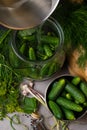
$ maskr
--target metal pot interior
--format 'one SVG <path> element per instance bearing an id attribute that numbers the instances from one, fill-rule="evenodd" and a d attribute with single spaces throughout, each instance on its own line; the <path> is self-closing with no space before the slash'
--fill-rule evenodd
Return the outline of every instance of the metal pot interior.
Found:
<path id="1" fill-rule="evenodd" d="M 50 83 L 47 88 L 46 93 L 45 97 L 46 95 L 46 103 L 49 110 L 52 114 L 53 114 L 49 107 L 48 102 L 49 98 L 48 100 L 48 95 L 51 89 L 52 85 L 62 77 L 63 78 L 67 78 L 65 79 L 71 80 L 73 76 L 69 74 L 63 74 L 65 75 L 58 76 L 52 81 Z M 76 119 L 74 120 L 78 120 L 84 118 L 84 117 L 87 113 L 87 107 L 86 107 L 81 111 L 83 112 L 74 112 Z M 62 119 L 65 121 L 69 121 L 70 120 Z"/>

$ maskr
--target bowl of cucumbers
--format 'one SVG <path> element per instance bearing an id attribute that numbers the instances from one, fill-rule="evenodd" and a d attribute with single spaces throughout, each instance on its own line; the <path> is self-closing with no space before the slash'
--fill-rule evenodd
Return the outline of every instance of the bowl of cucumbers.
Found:
<path id="1" fill-rule="evenodd" d="M 57 77 L 48 85 L 46 93 L 46 99 L 47 105 L 49 109 L 54 116 L 56 118 L 62 120 L 74 120 L 82 118 L 86 113 L 87 111 L 87 82 L 83 80 L 80 77 L 76 76 L 66 75 L 62 75 Z"/>
<path id="2" fill-rule="evenodd" d="M 48 19 L 43 23 L 39 26 L 35 28 L 24 30 L 13 31 L 13 36 L 10 49 L 9 54 L 10 63 L 15 70 L 20 73 L 24 76 L 28 76 L 28 77 L 36 80 L 40 80 L 47 79 L 60 70 L 63 65 L 65 58 L 65 53 L 63 48 L 64 38 L 62 27 L 60 25 L 55 19 L 50 17 L 49 19 Z"/>

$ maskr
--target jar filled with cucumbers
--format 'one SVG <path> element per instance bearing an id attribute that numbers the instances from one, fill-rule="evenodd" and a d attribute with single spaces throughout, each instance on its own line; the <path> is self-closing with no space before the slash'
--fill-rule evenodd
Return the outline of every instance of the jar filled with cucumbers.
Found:
<path id="1" fill-rule="evenodd" d="M 42 80 L 47 79 L 60 70 L 64 63 L 65 58 L 65 54 L 63 49 L 63 45 L 64 39 L 63 31 L 60 25 L 55 19 L 50 17 L 49 19 L 48 19 L 39 26 L 34 28 L 25 30 L 21 30 L 13 31 L 13 36 L 9 53 L 9 58 L 11 66 L 19 73 L 20 73 L 24 76 L 27 76 L 32 79 L 38 80 Z"/>

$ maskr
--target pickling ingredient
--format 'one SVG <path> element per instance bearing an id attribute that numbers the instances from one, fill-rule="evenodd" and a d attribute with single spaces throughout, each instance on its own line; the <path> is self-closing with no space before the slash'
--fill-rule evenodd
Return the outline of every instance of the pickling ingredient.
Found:
<path id="1" fill-rule="evenodd" d="M 72 101 L 69 100 L 62 97 L 58 97 L 60 98 L 57 98 L 56 102 L 61 106 L 66 108 L 67 109 L 68 109 L 75 111 L 80 112 L 84 109 L 79 105 L 77 104 Z"/>
<path id="2" fill-rule="evenodd" d="M 48 89 L 47 98 L 47 100 L 48 104 L 50 100 L 57 104 L 62 111 L 63 117 L 62 119 L 67 120 L 74 120 L 81 116 L 83 112 L 87 109 L 86 106 L 87 108 L 87 92 L 86 94 L 87 88 L 87 82 L 83 81 L 81 78 L 81 77 L 76 76 L 72 76 L 64 75 L 66 76 L 61 76 L 53 81 L 50 85 Z M 57 118 L 54 113 L 55 112 L 55 108 L 53 106 L 54 111 L 53 113 L 56 118 Z M 52 107 L 51 104 L 50 102 L 50 107 Z"/>
<path id="3" fill-rule="evenodd" d="M 83 92 L 87 99 L 87 84 L 84 80 L 84 83 L 83 80 L 80 84 L 80 88 L 82 92 Z"/>
<path id="4" fill-rule="evenodd" d="M 49 107 L 57 119 L 62 119 L 63 117 L 63 116 L 60 106 L 59 106 L 54 102 L 50 100 L 48 103 Z"/>
<path id="5" fill-rule="evenodd" d="M 16 73 L 9 65 L 6 61 L 4 56 L 0 54 L 0 120 L 1 120 L 6 117 L 6 116 L 8 113 L 19 112 L 26 113 L 30 113 L 34 112 L 37 108 L 37 102 L 35 98 L 32 98 L 26 99 L 22 96 L 21 95 L 19 88 L 19 85 L 22 78 L 22 76 Z"/>
<path id="6" fill-rule="evenodd" d="M 57 37 L 56 31 L 52 30 L 50 31 L 49 32 L 50 28 L 47 30 L 43 30 L 40 32 L 41 34 L 42 35 L 38 36 L 39 34 L 37 33 L 37 29 L 32 29 L 20 31 L 17 32 L 15 36 L 16 36 L 17 39 L 16 44 L 18 51 L 21 53 L 29 60 L 29 59 L 32 60 L 36 60 L 40 61 L 48 59 L 52 56 L 53 56 L 56 50 L 59 46 L 60 42 L 59 39 L 60 39 L 58 35 Z M 23 53 L 23 49 L 25 48 L 25 52 L 27 53 Z M 30 58 L 33 57 L 34 55 L 34 58 L 35 59 Z M 22 48 L 22 52 L 21 52 L 21 48 Z M 28 51 L 29 49 L 29 53 L 28 55 Z M 34 54 L 33 56 L 33 51 L 34 53 Z"/>
<path id="7" fill-rule="evenodd" d="M 62 109 L 65 115 L 66 119 L 71 120 L 75 120 L 75 116 L 74 112 L 70 110 L 63 107 L 62 108 Z"/>
<path id="8" fill-rule="evenodd" d="M 49 93 L 48 96 L 49 99 L 51 100 L 55 100 L 59 95 L 62 91 L 64 87 L 65 83 L 65 79 L 63 79 L 61 78 L 60 80 L 55 82 L 56 83 L 51 86 L 52 88 Z"/>
<path id="9" fill-rule="evenodd" d="M 36 56 L 33 48 L 31 46 L 29 49 L 29 58 L 30 60 L 34 60 L 35 61 L 36 60 Z"/>
<path id="10" fill-rule="evenodd" d="M 25 113 L 32 114 L 30 113 L 36 112 L 37 108 L 38 108 L 38 104 L 37 100 L 33 97 L 31 98 L 27 97 L 23 97 L 25 98 L 22 100 L 22 109 L 23 109 Z"/>
<path id="11" fill-rule="evenodd" d="M 84 95 L 79 89 L 69 82 L 68 82 L 65 87 L 65 90 L 70 93 L 72 97 L 78 101 L 80 103 L 84 103 L 85 101 L 86 100 Z"/>
<path id="12" fill-rule="evenodd" d="M 77 85 L 80 83 L 81 79 L 79 76 L 75 76 L 72 80 L 72 82 L 71 80 L 72 84 Z"/>

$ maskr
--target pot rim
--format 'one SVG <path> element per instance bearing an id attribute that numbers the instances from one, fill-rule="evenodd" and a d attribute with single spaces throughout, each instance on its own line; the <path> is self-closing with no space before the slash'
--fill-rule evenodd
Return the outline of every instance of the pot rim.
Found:
<path id="1" fill-rule="evenodd" d="M 51 84 L 56 80 L 62 77 L 66 77 L 64 76 L 68 77 L 66 76 L 73 77 L 77 77 L 72 75 L 68 73 L 67 74 L 63 74 L 56 76 L 53 80 L 52 78 L 51 82 L 49 82 L 45 91 L 45 98 L 46 102 L 45 100 L 47 107 L 53 116 L 56 118 L 51 111 L 48 105 L 47 100 L 47 92 Z M 84 109 L 82 114 L 83 115 L 81 115 L 75 119 L 74 120 L 62 119 L 61 120 L 63 121 L 67 121 L 71 122 L 72 121 L 76 121 L 83 118 L 87 113 L 87 108 L 85 111 Z M 57 119 L 59 120 L 61 119 Z M 82 80 L 82 79 L 81 78 L 81 80 Z"/>

